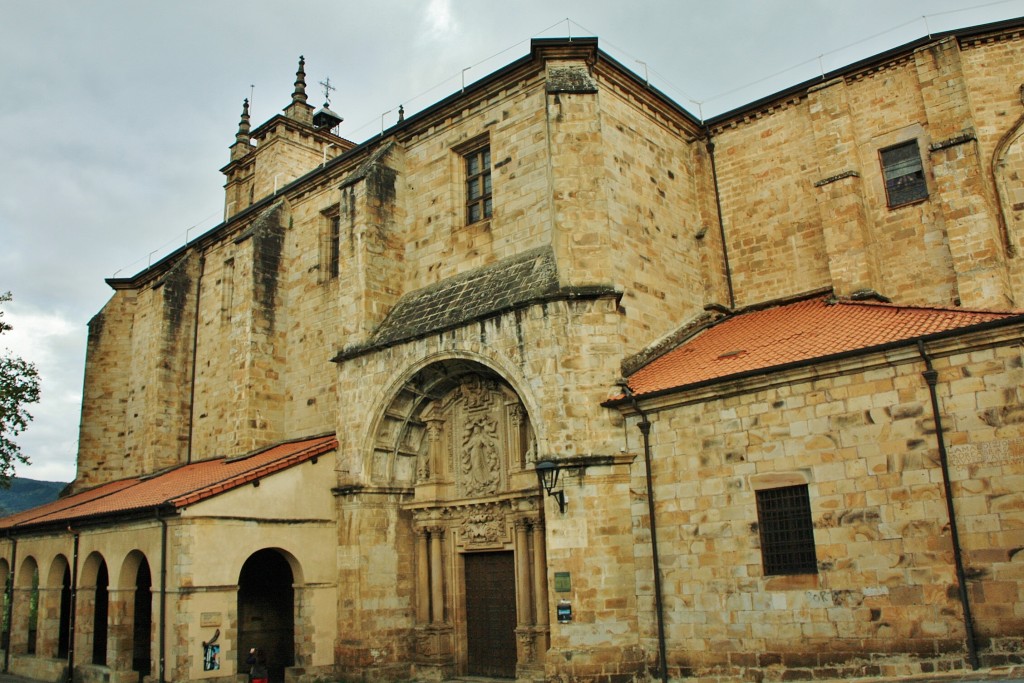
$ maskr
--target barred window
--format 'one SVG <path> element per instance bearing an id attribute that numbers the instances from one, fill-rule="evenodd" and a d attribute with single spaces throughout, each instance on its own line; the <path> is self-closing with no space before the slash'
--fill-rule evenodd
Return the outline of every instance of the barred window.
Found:
<path id="1" fill-rule="evenodd" d="M 489 145 L 477 149 L 465 155 L 466 167 L 466 181 L 467 223 L 474 223 L 491 217 L 492 213 L 491 178 L 491 163 Z"/>
<path id="2" fill-rule="evenodd" d="M 912 141 L 880 151 L 885 184 L 888 207 L 895 207 L 914 202 L 929 197 L 917 140 Z"/>
<path id="3" fill-rule="evenodd" d="M 756 498 L 764 575 L 810 574 L 817 573 L 817 562 L 813 534 L 813 526 L 807 485 L 797 485 L 756 491 Z"/>

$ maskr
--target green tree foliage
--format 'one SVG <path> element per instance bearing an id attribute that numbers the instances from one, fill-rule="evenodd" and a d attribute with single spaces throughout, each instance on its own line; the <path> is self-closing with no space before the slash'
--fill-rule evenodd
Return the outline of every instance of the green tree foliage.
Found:
<path id="1" fill-rule="evenodd" d="M 29 458 L 22 453 L 14 438 L 25 430 L 32 418 L 31 414 L 26 410 L 26 406 L 38 402 L 40 397 L 39 376 L 35 365 L 22 359 L 6 349 L 0 351 L 0 486 L 8 487 L 15 470 L 16 463 L 29 464 Z M 0 308 L 0 335 L 12 329 L 11 325 L 2 320 L 3 312 Z M 0 304 L 11 301 L 12 297 L 10 292 L 0 293 Z"/>

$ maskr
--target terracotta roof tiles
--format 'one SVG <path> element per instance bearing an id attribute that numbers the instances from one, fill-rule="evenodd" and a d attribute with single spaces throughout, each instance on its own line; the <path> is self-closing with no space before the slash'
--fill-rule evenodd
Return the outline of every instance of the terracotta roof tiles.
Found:
<path id="1" fill-rule="evenodd" d="M 166 508 L 179 509 L 309 460 L 337 448 L 338 441 L 332 434 L 293 442 L 283 443 L 244 457 L 211 459 L 180 466 L 154 476 L 129 478 L 105 484 L 5 518 L 0 519 L 0 530 L 61 523 L 70 523 L 80 520 Z"/>
<path id="2" fill-rule="evenodd" d="M 816 298 L 767 309 L 735 314 L 702 331 L 681 345 L 645 365 L 627 379 L 631 391 L 638 396 L 700 384 L 737 375 L 768 370 L 793 363 L 861 350 L 1013 317 L 1022 317 L 1020 312 L 993 312 L 901 306 L 871 302 L 829 301 L 824 298 Z"/>

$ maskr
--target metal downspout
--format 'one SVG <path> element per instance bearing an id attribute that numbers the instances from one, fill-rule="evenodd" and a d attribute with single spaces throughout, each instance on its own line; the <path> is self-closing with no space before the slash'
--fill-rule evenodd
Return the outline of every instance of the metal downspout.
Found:
<path id="1" fill-rule="evenodd" d="M 723 255 L 726 281 L 729 299 L 729 309 L 735 308 L 735 298 L 731 274 L 731 270 L 726 239 L 717 172 L 716 158 L 714 153 L 715 145 L 708 132 L 707 137 L 706 148 L 709 154 L 711 166 L 718 223 Z"/>
<path id="2" fill-rule="evenodd" d="M 663 683 L 668 683 L 668 672 L 664 618 L 664 609 L 659 555 L 658 551 L 651 455 L 649 437 L 651 426 L 646 414 L 639 406 L 634 395 L 627 384 L 623 384 L 623 389 L 632 402 L 634 409 L 641 417 L 638 427 L 642 435 L 645 465 L 647 496 L 652 549 L 652 554 L 656 617 L 657 623 L 660 670 L 660 677 Z"/>
<path id="3" fill-rule="evenodd" d="M 75 641 L 76 617 L 77 607 L 78 563 L 80 539 L 79 533 L 74 531 L 69 527 L 69 531 L 72 531 L 73 537 L 73 548 L 72 571 L 70 593 L 69 635 L 67 663 L 68 669 L 68 681 L 74 681 Z"/>
<path id="4" fill-rule="evenodd" d="M 158 631 L 159 644 L 158 677 L 158 683 L 165 683 L 165 641 L 166 619 L 166 591 L 167 569 L 167 545 L 168 527 L 166 519 L 160 516 L 158 511 L 157 517 L 162 526 L 161 533 L 161 558 L 160 581 L 160 617 Z"/>
<path id="5" fill-rule="evenodd" d="M 967 592 L 966 581 L 953 501 L 946 448 L 936 388 L 938 376 L 926 351 L 923 341 L 918 340 L 917 344 L 920 355 L 927 368 L 922 374 L 928 386 L 930 395 L 944 489 L 944 493 L 952 541 L 959 596 L 963 611 L 969 662 L 972 668 L 978 670 L 979 663 L 971 610 Z"/>
<path id="6" fill-rule="evenodd" d="M 3 670 L 6 674 L 9 670 L 10 644 L 11 629 L 13 610 L 13 592 L 15 573 L 14 575 L 17 555 L 17 537 L 11 537 L 12 545 L 11 561 L 7 586 L 6 585 L 7 607 L 4 617 L 4 637 L 6 642 L 4 644 L 4 659 Z"/>
<path id="7" fill-rule="evenodd" d="M 198 341 L 200 322 L 200 304 L 202 279 L 205 271 L 205 255 L 200 255 L 199 272 L 197 278 L 196 291 L 195 319 L 192 343 L 192 356 L 189 401 L 189 410 L 188 437 L 186 459 L 186 463 L 192 463 L 193 438 L 195 406 L 195 394 L 198 348 Z"/>

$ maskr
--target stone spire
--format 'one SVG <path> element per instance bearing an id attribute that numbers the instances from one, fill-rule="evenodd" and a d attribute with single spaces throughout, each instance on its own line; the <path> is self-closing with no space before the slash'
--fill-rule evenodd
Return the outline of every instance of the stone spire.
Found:
<path id="1" fill-rule="evenodd" d="M 296 79 L 294 85 L 295 86 L 292 98 L 293 103 L 299 102 L 303 103 L 307 103 L 307 96 L 305 90 L 306 85 L 305 78 L 304 64 L 305 64 L 304 56 L 300 55 L 298 71 L 296 73 Z"/>
<path id="2" fill-rule="evenodd" d="M 249 142 L 250 125 L 249 106 L 249 101 L 247 97 L 243 102 L 243 107 L 238 130 L 236 134 L 236 142 Z"/>
<path id="3" fill-rule="evenodd" d="M 251 150 L 250 141 L 250 128 L 249 101 L 247 97 L 243 103 L 243 107 L 235 142 L 231 147 L 231 159 L 235 160 L 247 154 Z"/>
<path id="4" fill-rule="evenodd" d="M 291 119 L 308 125 L 312 125 L 312 117 L 313 107 L 307 103 L 305 72 L 304 68 L 305 64 L 304 56 L 300 56 L 299 61 L 299 65 L 294 86 L 291 104 L 284 109 L 285 116 Z"/>

